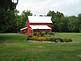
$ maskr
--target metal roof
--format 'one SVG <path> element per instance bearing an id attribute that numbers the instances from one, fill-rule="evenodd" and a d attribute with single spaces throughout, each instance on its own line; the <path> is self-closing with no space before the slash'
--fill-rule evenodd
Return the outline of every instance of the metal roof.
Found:
<path id="1" fill-rule="evenodd" d="M 50 16 L 45 17 L 37 16 L 28 16 L 28 19 L 30 23 L 52 23 L 51 18 Z"/>
<path id="2" fill-rule="evenodd" d="M 24 30 L 28 28 L 26 27 L 23 28 L 19 30 Z"/>
<path id="3" fill-rule="evenodd" d="M 49 26 L 45 25 L 31 25 L 29 26 L 33 29 L 51 29 Z"/>

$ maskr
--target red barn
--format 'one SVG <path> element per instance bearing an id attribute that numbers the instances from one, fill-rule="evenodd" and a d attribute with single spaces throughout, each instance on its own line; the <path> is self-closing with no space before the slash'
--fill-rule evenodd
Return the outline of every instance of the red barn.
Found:
<path id="1" fill-rule="evenodd" d="M 52 30 L 52 24 L 51 17 L 47 16 L 48 17 L 38 16 L 28 16 L 28 20 L 26 22 L 26 27 L 21 29 L 20 28 L 21 33 L 26 34 L 32 34 L 34 32 L 51 32 Z"/>

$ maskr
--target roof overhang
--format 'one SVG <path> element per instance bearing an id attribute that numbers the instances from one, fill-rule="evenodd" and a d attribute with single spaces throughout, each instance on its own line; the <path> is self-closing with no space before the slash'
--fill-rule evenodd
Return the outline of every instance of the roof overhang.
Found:
<path id="1" fill-rule="evenodd" d="M 22 28 L 20 29 L 21 31 L 27 29 L 27 27 Z"/>

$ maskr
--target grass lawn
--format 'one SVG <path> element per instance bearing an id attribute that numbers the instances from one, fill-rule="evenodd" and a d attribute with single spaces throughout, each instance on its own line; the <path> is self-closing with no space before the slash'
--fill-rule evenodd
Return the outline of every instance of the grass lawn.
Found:
<path id="1" fill-rule="evenodd" d="M 81 33 L 55 33 L 56 36 L 54 37 L 69 38 L 70 38 L 74 41 L 72 42 L 77 42 L 75 43 L 55 43 L 37 44 L 29 42 L 24 41 L 24 39 L 29 35 L 25 35 L 13 33 L 1 33 L 0 36 L 0 42 L 1 40 L 0 45 L 0 61 L 81 61 L 81 40 L 80 36 L 81 38 Z M 80 43 L 77 43 L 78 42 Z"/>

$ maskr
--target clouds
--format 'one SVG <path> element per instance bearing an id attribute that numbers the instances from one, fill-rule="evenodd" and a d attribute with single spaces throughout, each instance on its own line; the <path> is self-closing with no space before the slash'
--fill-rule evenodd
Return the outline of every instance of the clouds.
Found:
<path id="1" fill-rule="evenodd" d="M 59 11 L 65 14 L 66 15 L 76 15 L 80 13 L 81 13 L 81 6 L 80 8 L 81 4 L 81 0 L 28 0 L 30 1 L 26 0 L 19 0 L 19 4 L 18 4 L 17 8 L 21 13 L 23 10 L 27 10 L 27 9 L 32 11 L 32 13 L 37 15 L 44 14 L 48 14 L 46 13 L 50 10 Z"/>

